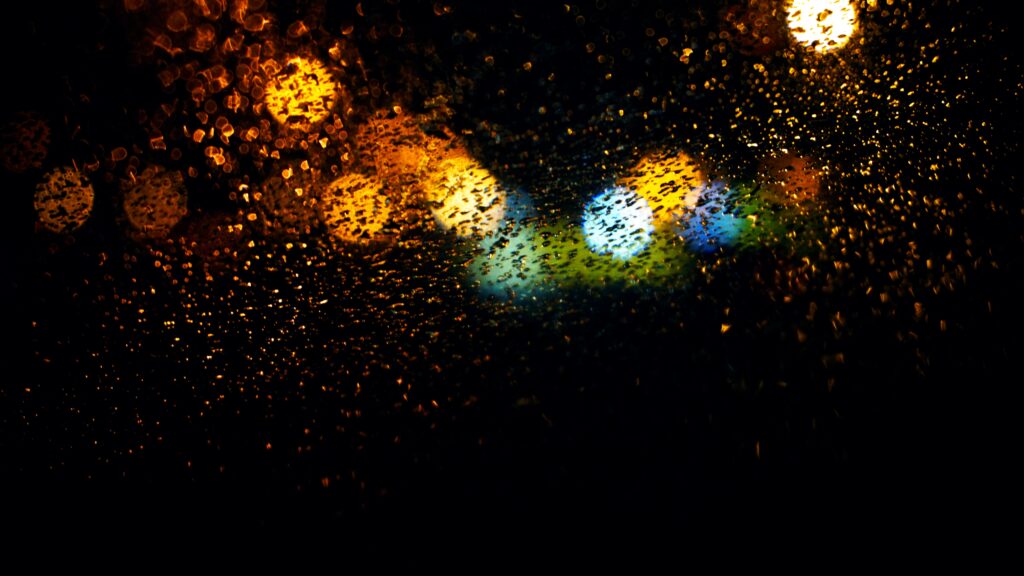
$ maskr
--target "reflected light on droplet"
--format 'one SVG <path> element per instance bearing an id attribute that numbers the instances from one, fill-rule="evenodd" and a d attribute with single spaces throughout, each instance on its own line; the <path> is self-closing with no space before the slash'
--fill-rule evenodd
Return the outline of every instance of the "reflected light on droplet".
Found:
<path id="1" fill-rule="evenodd" d="M 627 260 L 638 254 L 649 244 L 653 230 L 653 213 L 648 201 L 635 192 L 621 187 L 616 187 L 607 190 L 594 197 L 586 207 L 583 216 L 583 231 L 588 247 L 595 253 L 611 256 L 616 259 Z"/>
<path id="2" fill-rule="evenodd" d="M 264 101 L 269 112 L 279 123 L 287 127 L 309 132 L 329 115 L 337 100 L 340 88 L 328 69 L 318 60 L 296 56 L 288 59 L 283 68 L 271 77 L 267 83 Z"/>
<path id="3" fill-rule="evenodd" d="M 382 192 L 380 184 L 368 177 L 358 174 L 349 174 L 334 181 L 326 188 L 318 204 L 323 222 L 332 236 L 345 242 L 365 242 L 373 240 L 381 231 L 387 222 L 391 212 L 391 207 L 386 196 Z"/>
<path id="4" fill-rule="evenodd" d="M 634 191 L 646 200 L 652 210 L 655 225 L 662 225 L 670 223 L 677 219 L 683 210 L 695 206 L 701 190 L 705 183 L 703 174 L 697 162 L 684 151 L 673 155 L 653 154 L 644 158 L 619 181 L 621 185 Z"/>
<path id="5" fill-rule="evenodd" d="M 124 213 L 134 231 L 148 238 L 160 238 L 166 236 L 187 214 L 187 195 L 182 174 L 177 171 L 168 171 L 159 166 L 149 166 L 136 179 L 136 183 L 126 192 L 123 203 Z"/>
<path id="6" fill-rule="evenodd" d="M 92 186 L 84 175 L 73 167 L 56 168 L 45 175 L 42 181 L 37 185 L 34 197 L 34 206 L 41 225 L 48 230 L 55 233 L 69 233 L 81 227 L 90 217 L 93 207 L 95 194 Z"/>
<path id="7" fill-rule="evenodd" d="M 433 205 L 431 210 L 437 222 L 446 230 L 452 230 L 461 237 L 484 236 L 495 231 L 500 225 L 505 215 L 505 204 L 506 194 L 492 174 L 464 151 L 455 150 L 440 162 L 436 169 L 436 174 L 428 185 L 427 195 Z"/>
<path id="8" fill-rule="evenodd" d="M 843 48 L 858 28 L 858 23 L 856 10 L 851 0 L 791 0 L 787 5 L 787 21 L 791 32 L 796 41 L 819 52 L 827 52 Z"/>

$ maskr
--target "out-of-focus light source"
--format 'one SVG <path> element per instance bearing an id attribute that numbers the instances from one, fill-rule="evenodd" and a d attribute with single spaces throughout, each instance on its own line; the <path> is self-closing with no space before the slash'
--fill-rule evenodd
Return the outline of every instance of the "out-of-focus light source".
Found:
<path id="1" fill-rule="evenodd" d="M 715 180 L 702 191 L 696 207 L 681 219 L 678 230 L 679 235 L 693 251 L 704 253 L 713 253 L 721 248 L 730 246 L 736 243 L 742 234 L 750 225 L 750 221 L 734 214 L 736 208 L 730 205 L 733 200 L 731 192 L 724 182 Z"/>
<path id="2" fill-rule="evenodd" d="M 378 182 L 366 176 L 358 174 L 348 174 L 330 183 L 321 196 L 318 206 L 325 226 L 334 237 L 345 242 L 366 242 L 374 240 L 385 226 L 391 213 L 391 207 Z"/>
<path id="3" fill-rule="evenodd" d="M 90 217 L 93 207 L 95 194 L 92 185 L 80 171 L 71 167 L 62 167 L 48 172 L 37 186 L 34 195 L 34 206 L 41 225 L 48 230 L 55 233 L 69 233 L 81 227 Z"/>
<path id="4" fill-rule="evenodd" d="M 465 150 L 455 149 L 439 162 L 427 186 L 427 196 L 432 205 L 431 210 L 438 224 L 446 230 L 452 230 L 461 237 L 482 237 L 498 229 L 505 215 L 506 194 L 494 176 Z"/>
<path id="5" fill-rule="evenodd" d="M 697 162 L 685 152 L 669 155 L 653 154 L 644 158 L 620 180 L 620 185 L 633 191 L 646 200 L 652 211 L 655 225 L 668 224 L 678 219 L 684 210 L 695 206 L 701 191 L 705 184 L 703 174 Z"/>
<path id="6" fill-rule="evenodd" d="M 359 137 L 361 151 L 372 159 L 377 175 L 384 183 L 398 187 L 421 180 L 429 167 L 432 159 L 447 142 L 443 139 L 425 134 L 413 116 L 407 115 L 399 115 L 392 117 L 379 117 L 371 118 L 360 132 Z"/>
<path id="7" fill-rule="evenodd" d="M 309 131 L 318 125 L 329 115 L 337 101 L 340 89 L 329 70 L 319 60 L 295 56 L 288 59 L 282 68 L 269 78 L 265 91 L 264 102 L 270 114 L 281 124 L 287 127 L 303 131 Z"/>
<path id="8" fill-rule="evenodd" d="M 852 0 L 790 0 L 786 7 L 787 21 L 791 32 L 796 41 L 819 52 L 828 52 L 839 49 L 846 45 L 858 27 L 857 13 Z"/>
<path id="9" fill-rule="evenodd" d="M 595 253 L 611 256 L 616 259 L 627 260 L 641 252 L 650 242 L 653 229 L 653 213 L 648 201 L 635 192 L 621 187 L 615 187 L 607 190 L 594 197 L 585 208 L 583 216 L 583 231 L 588 247 Z"/>
<path id="10" fill-rule="evenodd" d="M 484 237 L 481 242 L 481 253 L 470 263 L 470 271 L 484 295 L 515 299 L 535 294 L 543 282 L 543 258 L 535 243 L 536 231 L 536 210 L 529 196 L 515 190 L 506 195 L 505 215 L 498 229 Z"/>
<path id="11" fill-rule="evenodd" d="M 820 172 L 807 158 L 790 153 L 785 153 L 762 160 L 760 169 L 763 186 L 763 194 L 766 199 L 784 205 L 800 205 L 818 198 L 821 186 L 820 179 Z"/>
<path id="12" fill-rule="evenodd" d="M 125 215 L 133 230 L 147 238 L 160 238 L 166 236 L 187 214 L 187 195 L 182 174 L 177 171 L 168 171 L 161 166 L 149 166 L 137 177 L 135 183 L 124 195 L 123 206 Z"/>

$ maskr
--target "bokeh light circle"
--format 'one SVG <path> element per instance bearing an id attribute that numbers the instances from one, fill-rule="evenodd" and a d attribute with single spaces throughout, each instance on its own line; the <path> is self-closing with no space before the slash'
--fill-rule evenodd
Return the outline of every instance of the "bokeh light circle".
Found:
<path id="1" fill-rule="evenodd" d="M 160 166 L 149 166 L 137 177 L 135 184 L 126 192 L 123 202 L 124 213 L 133 230 L 147 238 L 160 238 L 166 236 L 188 212 L 187 205 L 187 192 L 185 188 L 183 175 L 177 171 L 169 171 Z"/>
<path id="2" fill-rule="evenodd" d="M 627 260 L 638 254 L 650 243 L 653 230 L 653 212 L 647 200 L 635 192 L 622 187 L 613 187 L 599 194 L 590 201 L 584 210 L 583 219 L 583 232 L 588 247 L 595 253 L 611 256 L 616 259 Z"/>
<path id="3" fill-rule="evenodd" d="M 323 222 L 328 230 L 335 238 L 347 242 L 364 242 L 372 240 L 379 235 L 390 217 L 391 206 L 379 183 L 369 177 L 359 174 L 349 174 L 332 181 L 324 191 L 318 204 Z"/>
<path id="4" fill-rule="evenodd" d="M 859 26 L 855 7 L 851 0 L 790 0 L 786 7 L 787 20 L 791 33 L 796 41 L 819 52 L 828 52 L 839 49 L 846 45 Z"/>
<path id="5" fill-rule="evenodd" d="M 620 184 L 634 191 L 646 200 L 653 212 L 655 225 L 667 224 L 677 219 L 683 210 L 694 206 L 705 184 L 705 177 L 697 161 L 683 151 L 669 155 L 652 154 L 645 157 L 621 179 Z"/>
<path id="6" fill-rule="evenodd" d="M 287 127 L 304 131 L 308 131 L 323 121 L 330 113 L 338 100 L 339 86 L 326 66 L 318 60 L 299 56 L 288 58 L 283 68 L 271 77 L 267 84 L 264 101 L 268 111 L 279 123 Z"/>
<path id="7" fill-rule="evenodd" d="M 70 233 L 81 227 L 89 218 L 93 209 L 95 194 L 91 183 L 80 171 L 72 167 L 61 167 L 48 172 L 37 186 L 34 196 L 34 207 L 41 225 L 48 230 L 55 233 Z"/>

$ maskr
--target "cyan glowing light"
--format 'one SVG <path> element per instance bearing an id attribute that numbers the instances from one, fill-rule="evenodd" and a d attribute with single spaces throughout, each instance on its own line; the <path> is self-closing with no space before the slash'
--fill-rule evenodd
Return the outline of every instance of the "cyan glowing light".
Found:
<path id="1" fill-rule="evenodd" d="M 714 181 L 703 190 L 695 208 L 681 219 L 678 231 L 680 237 L 684 239 L 690 248 L 700 253 L 712 253 L 724 247 L 733 246 L 750 224 L 748 220 L 735 215 L 735 209 L 732 205 L 732 191 L 721 181 Z"/>
<path id="2" fill-rule="evenodd" d="M 609 255 L 616 259 L 627 260 L 644 250 L 650 242 L 653 229 L 653 212 L 648 202 L 636 192 L 620 187 L 609 189 L 594 197 L 586 207 L 583 216 L 583 233 L 588 246 L 594 253 Z"/>
<path id="3" fill-rule="evenodd" d="M 538 214 L 530 196 L 517 190 L 506 194 L 503 221 L 496 230 L 486 235 L 480 242 L 480 252 L 470 265 L 471 273 L 479 285 L 482 294 L 509 300 L 516 300 L 535 295 L 542 285 L 542 259 L 535 242 L 536 231 L 534 221 Z"/>

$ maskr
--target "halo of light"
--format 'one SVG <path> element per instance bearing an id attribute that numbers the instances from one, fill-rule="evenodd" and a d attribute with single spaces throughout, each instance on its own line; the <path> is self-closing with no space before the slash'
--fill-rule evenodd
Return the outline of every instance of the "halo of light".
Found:
<path id="1" fill-rule="evenodd" d="M 177 171 L 167 171 L 163 166 L 149 166 L 136 177 L 136 183 L 126 192 L 123 202 L 124 213 L 131 227 L 142 236 L 150 238 L 160 238 L 166 236 L 188 212 L 187 205 L 187 192 L 185 188 L 183 175 Z"/>
<path id="2" fill-rule="evenodd" d="M 839 49 L 846 45 L 859 26 L 856 9 L 852 0 L 789 0 L 786 6 L 787 23 L 794 38 L 798 43 L 823 53 Z"/>
<path id="3" fill-rule="evenodd" d="M 48 172 L 37 186 L 34 195 L 34 207 L 41 225 L 48 230 L 55 233 L 70 233 L 81 227 L 89 218 L 93 209 L 95 194 L 93 188 L 87 177 L 74 167 L 61 167 Z"/>
<path id="4" fill-rule="evenodd" d="M 282 68 L 270 77 L 265 88 L 264 102 L 270 114 L 283 126 L 304 131 L 308 131 L 322 122 L 330 114 L 338 99 L 340 88 L 327 67 L 317 59 L 294 56 L 287 60 Z"/>
<path id="5" fill-rule="evenodd" d="M 500 226 L 505 215 L 506 193 L 492 174 L 466 152 L 459 150 L 444 158 L 436 168 L 436 174 L 428 184 L 427 195 L 432 204 L 431 211 L 439 225 L 446 230 L 452 230 L 461 237 L 482 237 L 494 231 Z"/>
<path id="6" fill-rule="evenodd" d="M 675 221 L 684 210 L 695 206 L 705 182 L 705 177 L 698 164 L 693 158 L 684 152 L 669 155 L 653 154 L 645 157 L 620 180 L 620 185 L 634 191 L 646 200 L 653 212 L 655 225 L 661 226 Z"/>
<path id="7" fill-rule="evenodd" d="M 599 194 L 590 201 L 584 210 L 583 219 L 583 231 L 588 247 L 597 254 L 609 255 L 618 260 L 627 260 L 637 255 L 650 243 L 653 226 L 653 213 L 648 201 L 634 191 L 621 187 L 613 187 Z"/>
<path id="8" fill-rule="evenodd" d="M 707 254 L 735 244 L 750 224 L 748 220 L 734 214 L 732 192 L 723 181 L 715 181 L 705 187 L 695 208 L 683 216 L 678 225 L 678 234 L 693 251 Z"/>
<path id="9" fill-rule="evenodd" d="M 330 233 L 337 239 L 347 242 L 365 242 L 373 240 L 381 231 L 389 219 L 391 207 L 387 197 L 383 194 L 381 185 L 375 180 L 360 174 L 348 174 L 337 179 L 330 183 L 322 194 L 318 207 L 322 220 Z"/>

